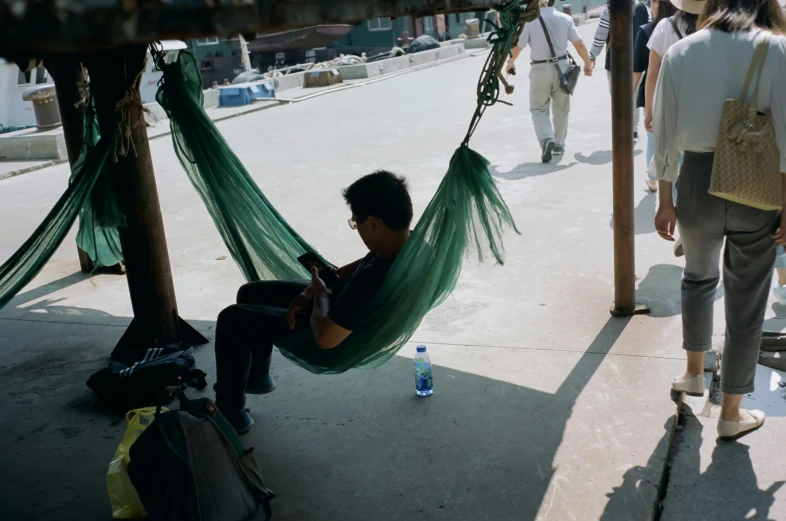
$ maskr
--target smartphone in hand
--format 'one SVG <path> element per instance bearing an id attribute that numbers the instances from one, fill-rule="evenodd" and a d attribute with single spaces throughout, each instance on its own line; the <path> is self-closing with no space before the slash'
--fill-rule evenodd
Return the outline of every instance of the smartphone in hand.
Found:
<path id="1" fill-rule="evenodd" d="M 328 288 L 333 287 L 339 280 L 336 274 L 313 252 L 308 252 L 296 259 L 310 272 L 312 267 L 318 268 L 317 269 L 319 276 L 325 283 Z"/>

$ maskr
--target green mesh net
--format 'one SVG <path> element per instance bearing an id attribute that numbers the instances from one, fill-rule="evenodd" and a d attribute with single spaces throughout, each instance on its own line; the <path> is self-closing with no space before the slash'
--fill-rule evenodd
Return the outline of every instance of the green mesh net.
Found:
<path id="1" fill-rule="evenodd" d="M 85 228 L 91 228 L 93 223 L 112 226 L 121 221 L 117 216 L 98 216 L 98 212 L 110 211 L 113 207 L 111 203 L 105 203 L 104 197 L 108 197 L 110 201 L 114 198 L 108 179 L 101 182 L 102 190 L 95 190 L 99 179 L 105 176 L 105 165 L 115 144 L 115 134 L 105 139 L 90 140 L 72 169 L 72 174 L 69 186 L 46 217 L 29 238 L 0 268 L 0 309 L 6 304 L 28 283 L 37 275 L 67 235 L 77 216 L 81 214 L 91 219 L 90 224 L 84 224 Z M 87 237 L 82 240 L 84 245 L 89 248 L 91 240 Z M 87 132 L 93 132 L 93 125 L 88 125 Z"/>
<path id="2" fill-rule="evenodd" d="M 98 175 L 90 195 L 83 204 L 79 214 L 79 223 L 76 241 L 79 248 L 88 255 L 95 268 L 116 266 L 123 258 L 122 249 L 119 236 L 118 227 L 125 225 L 125 219 L 119 208 L 110 175 Z M 88 109 L 85 119 L 84 150 L 94 147 L 99 140 L 100 136 L 99 126 L 92 109 Z M 72 180 L 77 172 L 76 167 L 72 176 Z"/>
<path id="3" fill-rule="evenodd" d="M 502 235 L 506 227 L 516 227 L 490 173 L 488 161 L 468 147 L 468 142 L 486 107 L 496 103 L 499 95 L 499 72 L 523 24 L 536 18 L 539 4 L 532 2 L 524 10 L 518 0 L 497 7 L 503 23 L 490 38 L 493 45 L 478 86 L 478 106 L 465 139 L 451 158 L 448 171 L 409 239 L 394 263 L 376 299 L 369 329 L 352 333 L 339 347 L 329 350 L 317 349 L 311 331 L 303 331 L 278 345 L 286 357 L 315 374 L 339 373 L 352 368 L 372 368 L 384 363 L 409 340 L 428 311 L 442 303 L 456 285 L 465 254 L 473 249 L 481 262 L 488 251 L 499 264 L 503 261 Z M 199 70 L 191 54 L 182 53 L 172 65 L 156 60 L 165 77 L 156 98 L 169 115 L 175 149 L 180 161 L 203 200 L 222 237 L 247 280 L 301 278 L 309 276 L 295 259 L 313 248 L 292 229 L 261 192 L 204 111 Z M 111 266 L 121 259 L 117 228 L 123 224 L 109 177 L 111 169 L 105 167 L 117 141 L 117 133 L 100 139 L 92 119 L 86 120 L 86 147 L 72 170 L 72 179 L 67 189 L 36 231 L 0 268 L 0 308 L 4 305 L 39 272 L 65 237 L 78 214 L 81 218 L 78 242 L 97 264 Z"/>
<path id="4" fill-rule="evenodd" d="M 492 40 L 494 46 L 482 74 L 478 92 L 478 107 L 472 119 L 467 137 L 451 158 L 449 168 L 437 191 L 393 265 L 374 303 L 368 329 L 354 332 L 334 350 L 320 350 L 316 345 L 311 331 L 305 330 L 279 343 L 282 355 L 315 374 L 341 373 L 351 368 L 373 368 L 387 361 L 411 338 L 426 314 L 449 295 L 457 283 L 464 257 L 468 250 L 476 251 L 480 261 L 488 251 L 500 265 L 503 261 L 502 233 L 506 227 L 515 228 L 512 217 L 499 192 L 489 170 L 489 162 L 468 147 L 468 141 L 486 107 L 495 103 L 499 95 L 498 74 L 524 21 L 534 10 L 524 11 L 517 1 L 500 8 L 502 24 Z M 180 161 L 204 202 L 222 237 L 247 280 L 305 278 L 309 275 L 296 260 L 302 253 L 314 250 L 291 227 L 264 196 L 204 111 L 199 68 L 189 53 L 180 53 L 178 60 L 168 65 L 159 56 L 158 65 L 163 71 L 163 81 L 156 98 L 169 116 L 175 150 Z"/>

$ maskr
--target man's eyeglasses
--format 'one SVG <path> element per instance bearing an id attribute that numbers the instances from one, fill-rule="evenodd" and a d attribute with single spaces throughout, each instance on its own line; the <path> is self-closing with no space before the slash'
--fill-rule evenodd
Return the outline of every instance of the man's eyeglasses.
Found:
<path id="1" fill-rule="evenodd" d="M 358 225 L 357 221 L 353 218 L 350 218 L 348 221 L 349 227 L 354 230 L 357 230 L 358 226 Z"/>

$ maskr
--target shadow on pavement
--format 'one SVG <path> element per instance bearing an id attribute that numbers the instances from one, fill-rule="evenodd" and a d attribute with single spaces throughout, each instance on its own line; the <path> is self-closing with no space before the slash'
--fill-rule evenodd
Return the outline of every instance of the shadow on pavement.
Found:
<path id="1" fill-rule="evenodd" d="M 558 160 L 554 160 L 550 163 L 534 162 L 520 164 L 508 172 L 502 173 L 498 172 L 495 167 L 491 167 L 492 176 L 502 179 L 511 180 L 517 180 L 551 174 L 565 170 L 577 164 L 577 162 L 565 164 L 560 164 Z"/>
<path id="2" fill-rule="evenodd" d="M 273 510 L 280 521 L 349 521 L 419 519 L 454 521 L 485 519 L 535 520 L 554 472 L 553 461 L 576 401 L 630 320 L 610 318 L 554 394 L 435 364 L 436 393 L 426 400 L 414 398 L 411 359 L 396 356 L 379 369 L 318 377 L 295 367 L 277 354 L 273 367 L 279 386 L 274 394 L 248 400 L 258 425 L 245 440 L 255 446 L 267 483 L 277 494 Z M 105 478 L 107 465 L 126 427 L 95 409 L 95 397 L 83 382 L 105 363 L 124 327 L 99 327 L 61 322 L 6 320 L 0 366 L 4 384 L 0 397 L 0 443 L 15 450 L 0 453 L 5 485 L 0 493 L 0 518 L 64 520 L 110 519 Z M 212 347 L 197 348 L 197 363 L 214 381 Z M 99 325 L 111 319 L 99 310 L 68 308 Z M 195 322 L 201 331 L 214 328 L 214 322 Z M 23 293 L 16 302 L 28 302 L 31 296 Z M 631 519 L 641 508 L 631 504 Z"/>
<path id="3" fill-rule="evenodd" d="M 683 271 L 683 266 L 665 264 L 652 265 L 645 277 L 640 281 L 637 292 L 637 298 L 649 305 L 652 317 L 669 317 L 681 315 L 681 282 Z M 722 280 L 716 291 L 715 300 L 721 299 L 724 295 Z"/>
<path id="4" fill-rule="evenodd" d="M 578 153 L 574 156 L 577 162 L 591 165 L 598 166 L 612 163 L 612 150 L 606 150 L 604 151 L 596 151 L 587 156 L 581 153 Z M 634 157 L 641 154 L 643 150 L 637 149 L 633 152 Z"/>
<path id="5" fill-rule="evenodd" d="M 702 424 L 687 407 L 683 406 L 681 415 L 685 423 L 678 432 L 674 450 L 670 477 L 665 497 L 662 521 L 674 521 L 708 519 L 731 521 L 755 520 L 760 521 L 778 521 L 782 516 L 770 517 L 770 510 L 775 500 L 774 495 L 786 482 L 778 481 L 765 490 L 759 489 L 749 450 L 744 438 L 737 442 L 715 441 L 715 434 L 704 433 Z M 706 470 L 702 474 L 700 449 L 705 437 L 708 443 L 716 443 Z"/>
<path id="6" fill-rule="evenodd" d="M 634 233 L 637 235 L 642 234 L 655 233 L 654 219 L 656 208 L 657 198 L 657 194 L 651 192 L 647 189 L 647 194 L 640 201 L 634 212 Z M 613 230 L 613 213 L 610 217 L 609 228 Z"/>

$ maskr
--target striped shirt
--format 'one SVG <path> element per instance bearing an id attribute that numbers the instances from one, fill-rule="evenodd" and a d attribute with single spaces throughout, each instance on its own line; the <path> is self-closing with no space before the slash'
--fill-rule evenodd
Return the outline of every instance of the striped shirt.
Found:
<path id="1" fill-rule="evenodd" d="M 610 21 L 610 13 L 608 5 L 604 10 L 601 16 L 598 28 L 597 28 L 590 53 L 590 58 L 594 61 L 600 54 L 608 43 L 609 39 Z M 633 32 L 634 38 L 640 27 L 651 21 L 651 15 L 649 10 L 643 3 L 636 1 L 633 5 Z M 608 51 L 606 54 L 605 69 L 610 71 L 610 57 Z"/>

